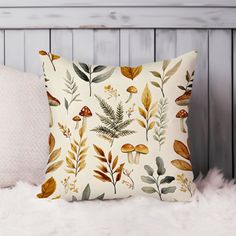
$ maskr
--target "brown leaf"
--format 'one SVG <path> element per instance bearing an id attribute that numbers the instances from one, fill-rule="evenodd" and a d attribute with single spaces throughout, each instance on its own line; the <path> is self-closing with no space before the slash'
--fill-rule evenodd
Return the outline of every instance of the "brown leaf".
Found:
<path id="1" fill-rule="evenodd" d="M 113 170 L 116 166 L 118 162 L 118 156 L 116 156 L 112 164 L 112 168 Z"/>
<path id="2" fill-rule="evenodd" d="M 66 159 L 67 167 L 70 168 L 74 169 L 75 167 L 74 163 L 73 162 L 72 160 L 71 162 L 71 158 L 70 160 L 67 156 Z"/>
<path id="3" fill-rule="evenodd" d="M 71 143 L 71 148 L 73 152 L 77 153 L 77 148 L 75 144 Z"/>
<path id="4" fill-rule="evenodd" d="M 50 154 L 49 158 L 48 163 L 48 164 L 56 160 L 61 154 L 61 148 L 59 148 L 55 150 Z"/>
<path id="5" fill-rule="evenodd" d="M 180 141 L 176 140 L 174 142 L 173 148 L 174 147 L 175 152 L 182 157 L 188 160 L 190 159 L 190 154 L 188 149 L 186 145 Z"/>
<path id="6" fill-rule="evenodd" d="M 147 112 L 140 107 L 138 108 L 139 110 L 139 112 L 141 116 L 142 116 L 145 120 L 147 116 Z"/>
<path id="7" fill-rule="evenodd" d="M 101 156 L 104 157 L 105 157 L 105 155 L 102 149 L 94 144 L 93 146 L 96 153 Z"/>
<path id="8" fill-rule="evenodd" d="M 107 167 L 101 164 L 99 164 L 101 165 L 96 167 L 104 173 L 107 173 L 108 172 Z"/>
<path id="9" fill-rule="evenodd" d="M 48 143 L 49 141 L 49 154 L 52 152 L 55 146 L 55 139 L 52 133 L 50 133 Z"/>
<path id="10" fill-rule="evenodd" d="M 55 192 L 56 188 L 56 182 L 52 176 L 51 178 L 50 178 L 42 185 L 41 189 L 41 193 L 37 194 L 37 197 L 40 198 L 46 198 L 53 194 Z"/>
<path id="11" fill-rule="evenodd" d="M 142 120 L 138 119 L 137 120 L 137 121 L 141 127 L 146 128 L 146 126 L 144 122 Z"/>
<path id="12" fill-rule="evenodd" d="M 106 158 L 105 158 L 98 156 L 94 156 L 101 161 L 106 163 L 107 162 Z"/>
<path id="13" fill-rule="evenodd" d="M 155 122 L 154 121 L 150 123 L 148 127 L 148 130 L 150 130 L 155 126 Z"/>
<path id="14" fill-rule="evenodd" d="M 120 67 L 121 69 L 121 73 L 126 77 L 132 80 L 140 74 L 142 70 L 142 66 L 132 67 L 134 68 L 125 66 L 124 67 Z"/>
<path id="15" fill-rule="evenodd" d="M 114 171 L 117 173 L 122 172 L 123 168 L 125 164 L 126 163 L 124 163 L 120 164 L 120 166 Z"/>
<path id="16" fill-rule="evenodd" d="M 62 165 L 63 161 L 64 160 L 59 160 L 61 161 L 58 161 L 54 163 L 48 167 L 45 173 L 47 174 L 47 173 L 55 171 Z"/>
<path id="17" fill-rule="evenodd" d="M 51 57 L 52 61 L 56 60 L 60 58 L 60 56 L 53 54 L 51 54 Z"/>
<path id="18" fill-rule="evenodd" d="M 100 177 L 99 179 L 105 182 L 107 181 L 108 182 L 112 182 L 110 178 L 105 174 L 100 171 L 96 170 L 93 171 L 97 174 L 96 176 L 95 174 L 96 179 L 98 175 Z"/>
<path id="19" fill-rule="evenodd" d="M 177 168 L 181 170 L 188 171 L 192 171 L 192 166 L 190 164 L 183 160 L 176 160 L 178 159 L 174 160 L 171 161 L 172 165 L 173 165 Z"/>
<path id="20" fill-rule="evenodd" d="M 111 151 L 109 151 L 108 156 L 108 162 L 111 163 L 112 161 L 112 155 Z"/>
<path id="21" fill-rule="evenodd" d="M 148 85 L 147 83 L 142 94 L 142 102 L 147 112 L 149 110 L 152 100 L 152 98 L 151 93 L 149 89 Z"/>
<path id="22" fill-rule="evenodd" d="M 43 56 L 47 55 L 47 52 L 43 50 L 41 50 L 40 49 L 39 54 Z"/>
<path id="23" fill-rule="evenodd" d="M 122 174 L 122 172 L 119 172 L 116 177 L 116 181 L 118 182 L 121 178 Z"/>

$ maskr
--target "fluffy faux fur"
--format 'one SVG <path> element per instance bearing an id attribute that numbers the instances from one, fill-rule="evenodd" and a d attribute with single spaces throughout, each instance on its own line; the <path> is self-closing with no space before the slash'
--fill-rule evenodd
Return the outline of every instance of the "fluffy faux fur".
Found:
<path id="1" fill-rule="evenodd" d="M 57 200 L 51 201 L 38 199 L 34 196 L 39 192 L 39 187 L 34 187 L 24 183 L 19 183 L 12 189 L 0 189 L 0 235 L 9 236 L 13 235 L 28 236 L 63 236 L 67 235 L 86 236 L 151 236 L 158 235 L 167 236 L 171 235 L 192 236 L 217 236 L 236 235 L 236 186 L 233 181 L 229 182 L 225 180 L 219 170 L 214 169 L 210 171 L 204 179 L 200 177 L 196 181 L 199 190 L 193 202 L 189 203 L 173 203 L 163 202 L 150 198 L 139 197 L 116 201 L 103 201 L 80 202 L 68 203 L 62 200 Z"/>

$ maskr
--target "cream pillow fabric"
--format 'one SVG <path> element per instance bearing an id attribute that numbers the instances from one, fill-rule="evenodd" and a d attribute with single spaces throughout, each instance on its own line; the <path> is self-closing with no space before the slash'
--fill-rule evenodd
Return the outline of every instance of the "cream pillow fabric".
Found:
<path id="1" fill-rule="evenodd" d="M 44 76 L 50 108 L 50 127 L 51 133 L 49 138 L 50 152 L 46 173 L 46 179 L 42 187 L 42 192 L 38 194 L 38 198 L 62 198 L 69 201 L 95 199 L 106 199 L 123 198 L 138 195 L 152 196 L 162 200 L 175 201 L 186 201 L 190 200 L 194 192 L 193 176 L 189 150 L 187 142 L 188 136 L 186 123 L 197 55 L 195 51 L 183 55 L 175 59 L 152 63 L 132 68 L 128 67 L 93 66 L 82 63 L 68 61 L 56 55 L 40 51 L 44 72 Z"/>
<path id="2" fill-rule="evenodd" d="M 0 187 L 7 187 L 15 185 L 17 181 L 23 181 L 35 184 L 40 184 L 44 178 L 45 166 L 47 162 L 48 154 L 48 146 L 47 141 L 49 133 L 48 122 L 49 113 L 48 104 L 45 94 L 45 90 L 43 81 L 38 76 L 31 74 L 21 72 L 4 66 L 0 66 L 0 121 Z"/>

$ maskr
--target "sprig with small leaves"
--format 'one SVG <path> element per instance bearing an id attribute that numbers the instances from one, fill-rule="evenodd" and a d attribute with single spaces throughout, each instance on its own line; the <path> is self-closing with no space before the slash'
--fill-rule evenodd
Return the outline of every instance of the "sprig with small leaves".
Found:
<path id="1" fill-rule="evenodd" d="M 146 140 L 148 141 L 148 133 L 155 125 L 155 121 L 151 121 L 151 120 L 155 115 L 157 111 L 157 102 L 154 102 L 152 105 L 152 97 L 151 92 L 147 84 L 146 85 L 142 94 L 142 102 L 144 109 L 140 107 L 139 106 L 139 111 L 140 115 L 144 118 L 144 121 L 139 119 L 137 119 L 138 124 L 145 129 L 146 133 L 145 131 Z"/>
<path id="2" fill-rule="evenodd" d="M 96 95 L 95 95 L 104 114 L 103 115 L 96 113 L 96 114 L 99 118 L 102 124 L 102 125 L 98 126 L 90 131 L 94 131 L 103 137 L 107 140 L 109 140 L 111 144 L 112 147 L 113 144 L 115 139 L 133 134 L 136 131 L 126 129 L 133 121 L 133 119 L 130 119 L 124 120 L 124 111 L 122 103 L 118 103 L 116 110 L 115 110 L 103 99 Z"/>
<path id="3" fill-rule="evenodd" d="M 146 183 L 151 185 L 155 185 L 157 187 L 147 186 L 142 187 L 142 191 L 148 194 L 150 194 L 157 193 L 161 201 L 162 199 L 163 201 L 162 195 L 165 194 L 174 193 L 176 189 L 176 187 L 175 186 L 165 187 L 161 187 L 164 185 L 169 184 L 176 179 L 172 176 L 166 176 L 164 177 L 165 172 L 166 174 L 166 170 L 164 166 L 164 163 L 161 157 L 156 157 L 157 172 L 157 177 L 154 176 L 154 170 L 151 166 L 147 165 L 143 166 L 146 171 L 148 175 L 149 176 L 141 176 L 141 180 Z"/>
<path id="4" fill-rule="evenodd" d="M 168 102 L 167 98 L 163 98 L 165 99 L 160 99 L 159 103 L 158 104 L 158 108 L 157 115 L 155 115 L 156 119 L 157 119 L 156 124 L 156 126 L 154 130 L 154 134 L 153 138 L 159 143 L 159 150 L 161 150 L 161 147 L 165 142 L 166 137 L 165 137 L 167 125 L 168 120 L 167 119 Z"/>
<path id="5" fill-rule="evenodd" d="M 189 193 L 192 198 L 194 191 L 193 184 L 191 180 L 190 180 L 185 176 L 186 175 L 182 173 L 182 174 L 177 175 L 176 181 L 177 179 L 177 181 L 180 185 L 180 191 L 185 192 L 189 192 Z"/>
<path id="6" fill-rule="evenodd" d="M 71 131 L 70 130 L 67 126 L 68 125 L 62 125 L 62 124 L 58 122 L 59 129 L 65 137 L 70 139 L 71 135 Z"/>
<path id="7" fill-rule="evenodd" d="M 94 170 L 95 175 L 93 176 L 103 182 L 108 182 L 112 183 L 115 195 L 117 192 L 116 186 L 119 181 L 120 181 L 125 163 L 123 163 L 119 164 L 119 158 L 117 155 L 113 160 L 113 157 L 111 151 L 109 151 L 108 156 L 107 158 L 103 150 L 99 147 L 95 145 L 93 145 L 95 151 L 97 155 L 94 156 L 100 161 L 100 162 L 97 170 Z"/>
<path id="8" fill-rule="evenodd" d="M 186 92 L 190 91 L 192 90 L 193 82 L 194 79 L 193 78 L 195 74 L 195 73 L 194 69 L 190 75 L 190 73 L 187 69 L 186 74 L 186 76 L 185 76 L 187 83 L 185 87 L 181 85 L 178 86 L 178 88 Z"/>
<path id="9" fill-rule="evenodd" d="M 151 81 L 151 84 L 156 87 L 160 89 L 163 97 L 165 97 L 164 90 L 164 86 L 169 80 L 178 70 L 182 62 L 182 60 L 178 61 L 174 66 L 167 70 L 167 67 L 168 69 L 171 62 L 172 61 L 166 60 L 164 60 L 162 66 L 162 72 L 155 71 L 151 71 L 149 72 L 153 74 L 152 75 L 159 79 L 159 82 L 155 81 Z"/>
<path id="10" fill-rule="evenodd" d="M 69 100 L 68 101 L 65 97 L 64 100 L 65 107 L 67 111 L 68 114 L 69 108 L 73 102 L 78 102 L 82 100 L 78 99 L 80 93 L 78 93 L 78 86 L 75 81 L 74 78 L 74 76 L 73 78 L 68 70 L 66 72 L 65 84 L 66 88 L 62 90 L 71 96 Z"/>
<path id="11" fill-rule="evenodd" d="M 51 63 L 54 71 L 56 71 L 55 64 L 54 66 L 54 61 L 60 58 L 61 57 L 55 54 L 53 54 L 49 52 L 43 51 L 45 50 L 40 50 L 39 53 L 41 56 L 46 56 L 50 59 L 49 60 Z"/>
<path id="12" fill-rule="evenodd" d="M 75 72 L 78 76 L 81 79 L 88 83 L 89 83 L 89 92 L 91 98 L 92 94 L 92 83 L 99 83 L 104 81 L 108 79 L 113 73 L 115 69 L 115 67 L 112 67 L 107 71 L 101 74 L 99 74 L 97 75 L 97 73 L 104 71 L 106 68 L 107 70 L 107 66 L 103 66 L 99 65 L 100 66 L 94 66 L 88 65 L 84 63 L 79 63 L 79 66 L 78 66 L 74 63 L 73 62 L 73 67 Z M 94 74 L 96 74 L 96 75 L 95 77 Z"/>

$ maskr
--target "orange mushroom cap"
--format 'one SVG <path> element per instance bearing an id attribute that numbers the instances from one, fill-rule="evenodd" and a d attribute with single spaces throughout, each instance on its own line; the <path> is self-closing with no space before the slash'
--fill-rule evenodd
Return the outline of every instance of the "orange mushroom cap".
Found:
<path id="1" fill-rule="evenodd" d="M 79 115 L 84 117 L 88 117 L 92 116 L 92 113 L 90 109 L 86 106 L 84 106 L 81 110 L 79 114 Z"/>

